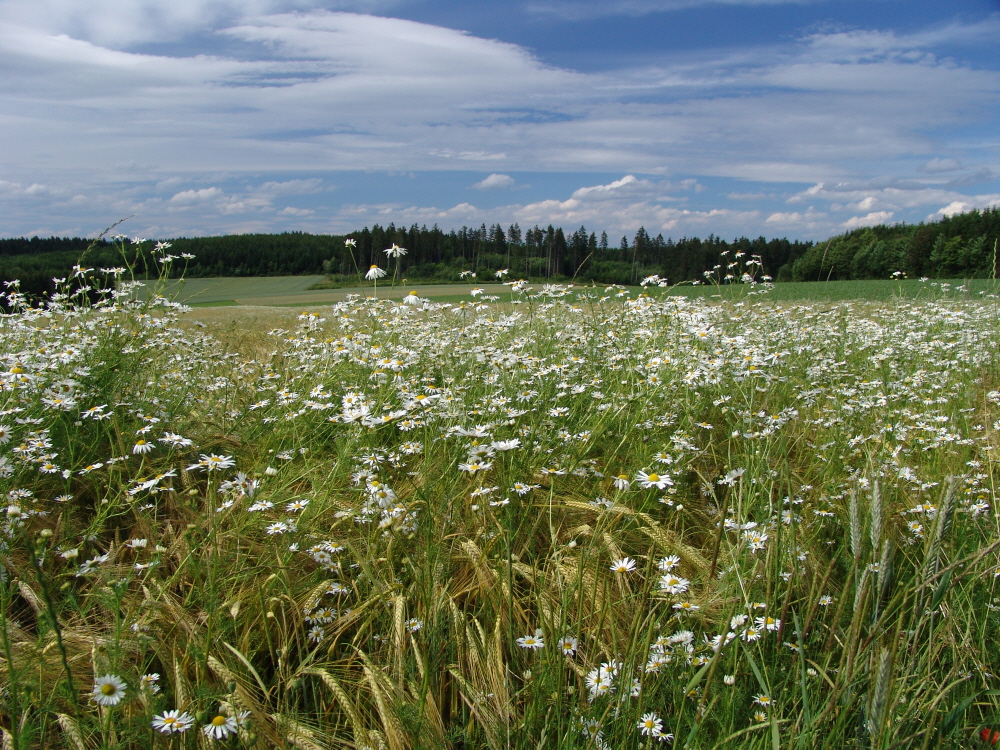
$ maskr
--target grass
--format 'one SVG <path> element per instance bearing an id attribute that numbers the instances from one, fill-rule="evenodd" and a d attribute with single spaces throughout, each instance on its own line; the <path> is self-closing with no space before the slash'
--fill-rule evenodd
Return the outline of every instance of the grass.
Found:
<path id="1" fill-rule="evenodd" d="M 0 487 L 7 496 L 0 598 L 0 727 L 6 747 L 129 748 L 612 748 L 668 746 L 692 748 L 970 748 L 979 728 L 996 720 L 998 523 L 994 512 L 1000 430 L 1000 322 L 994 301 L 943 293 L 916 300 L 780 302 L 766 294 L 717 299 L 618 291 L 525 293 L 518 305 L 487 306 L 353 299 L 298 314 L 279 308 L 208 307 L 185 314 L 162 296 L 144 302 L 126 282 L 116 298 L 90 304 L 81 293 L 35 308 L 10 290 L 0 345 Z"/>
<path id="2" fill-rule="evenodd" d="M 477 285 L 469 282 L 443 283 L 418 283 L 411 281 L 393 286 L 382 283 L 376 288 L 372 285 L 321 288 L 316 283 L 318 276 L 202 278 L 168 282 L 161 291 L 167 297 L 195 307 L 223 304 L 231 305 L 308 307 L 344 301 L 351 294 L 400 299 L 411 291 L 417 291 L 420 297 L 440 302 L 469 301 L 468 292 Z M 918 300 L 993 295 L 1000 291 L 992 280 L 979 279 L 969 280 L 870 280 L 815 282 L 783 282 L 774 285 L 768 293 L 769 298 L 778 302 L 866 300 L 871 301 L 888 301 L 894 298 Z M 751 289 L 746 286 L 678 285 L 669 288 L 666 293 L 694 298 L 714 298 L 736 301 L 746 296 Z M 499 284 L 480 284 L 487 294 L 500 296 L 503 301 L 510 298 L 509 289 Z M 603 295 L 607 285 L 579 284 L 573 288 Z M 627 287 L 634 295 L 645 291 L 641 286 Z M 538 283 L 534 287 L 540 290 L 544 284 Z"/>

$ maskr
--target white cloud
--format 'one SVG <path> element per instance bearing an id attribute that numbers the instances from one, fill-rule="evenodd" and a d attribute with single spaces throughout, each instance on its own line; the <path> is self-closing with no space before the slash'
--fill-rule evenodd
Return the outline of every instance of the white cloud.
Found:
<path id="1" fill-rule="evenodd" d="M 855 216 L 843 222 L 841 226 L 848 229 L 855 229 L 861 227 L 870 227 L 886 223 L 894 216 L 894 212 L 890 211 L 869 212 L 866 216 Z"/>
<path id="2" fill-rule="evenodd" d="M 0 180 L 0 194 L 4 194 L 12 196 L 20 195 L 25 196 L 44 196 L 50 194 L 51 190 L 47 186 L 37 183 L 33 183 L 25 187 L 22 184 L 5 180 Z"/>
<path id="3" fill-rule="evenodd" d="M 577 73 L 544 65 L 522 48 L 444 28 L 399 19 L 317 11 L 266 15 L 269 4 L 259 0 L 253 15 L 217 32 L 247 45 L 242 57 L 150 55 L 116 50 L 84 39 L 0 23 L 0 61 L 20 71 L 7 90 L 17 93 L 19 118 L 4 124 L 4 132 L 23 147 L 22 166 L 54 163 L 92 169 L 126 153 L 140 167 L 151 158 L 177 169 L 435 169 L 500 162 L 522 170 L 675 171 L 769 181 L 820 181 L 844 176 L 843 160 L 885 158 L 928 149 L 924 129 L 974 115 L 997 100 L 1000 75 L 909 53 L 926 45 L 921 38 L 868 33 L 813 35 L 792 46 L 608 73 Z M 914 93 L 932 88 L 945 100 L 931 109 Z M 385 101 L 393 101 L 392 116 L 383 115 Z"/>
<path id="4" fill-rule="evenodd" d="M 647 180 L 639 180 L 633 175 L 627 175 L 622 178 L 605 185 L 578 188 L 572 195 L 572 199 L 590 198 L 599 200 L 609 198 L 614 198 L 629 194 L 633 195 L 639 192 L 647 192 L 653 184 Z"/>
<path id="5" fill-rule="evenodd" d="M 811 205 L 805 212 L 775 212 L 768 215 L 763 224 L 769 228 L 812 232 L 826 229 L 829 225 L 826 212 L 816 211 Z"/>
<path id="6" fill-rule="evenodd" d="M 287 207 L 279 212 L 280 215 L 302 217 L 311 215 L 315 213 L 315 210 L 291 207 Z"/>
<path id="7" fill-rule="evenodd" d="M 579 21 L 611 16 L 643 16 L 655 13 L 671 12 L 711 5 L 737 5 L 753 7 L 771 5 L 803 5 L 821 2 L 826 0 L 613 0 L 537 0 L 528 5 L 529 11 L 539 15 L 554 16 L 568 20 Z"/>
<path id="8" fill-rule="evenodd" d="M 822 200 L 832 201 L 831 210 L 867 211 L 875 207 L 897 211 L 920 209 L 935 205 L 965 204 L 970 207 L 983 208 L 996 204 L 997 194 L 967 195 L 952 189 L 917 182 L 888 179 L 878 179 L 858 183 L 818 184 L 789 198 L 786 202 L 791 203 Z M 940 218 L 943 208 L 930 215 Z"/>
<path id="9" fill-rule="evenodd" d="M 920 171 L 933 174 L 938 173 L 953 171 L 961 169 L 961 164 L 958 160 L 950 158 L 941 158 L 935 157 L 924 164 L 920 167 Z"/>
<path id="10" fill-rule="evenodd" d="M 928 216 L 928 220 L 937 220 L 943 217 L 948 217 L 967 212 L 976 209 L 982 209 L 1000 207 L 1000 194 L 993 194 L 970 197 L 962 199 L 957 199 Z"/>
<path id="11" fill-rule="evenodd" d="M 225 25 L 245 16 L 291 11 L 306 11 L 318 8 L 372 13 L 385 12 L 400 3 L 392 0 L 87 0 L 6 0 L 0 7 L 0 21 L 54 33 L 64 33 L 102 45 L 117 48 L 143 42 L 159 42 L 181 38 L 184 34 Z"/>
<path id="12" fill-rule="evenodd" d="M 223 196 L 223 191 L 216 187 L 211 187 L 198 190 L 188 190 L 177 193 L 170 198 L 169 203 L 183 206 L 206 202 Z"/>
<path id="13" fill-rule="evenodd" d="M 666 205 L 652 198 L 663 189 L 661 184 L 628 176 L 607 184 L 582 187 L 576 190 L 566 199 L 553 198 L 526 204 L 510 204 L 497 207 L 481 208 L 465 202 L 446 209 L 395 204 L 364 204 L 345 207 L 336 214 L 333 225 L 341 231 L 362 225 L 392 220 L 399 224 L 436 223 L 444 227 L 497 222 L 503 225 L 518 222 L 522 227 L 555 225 L 571 230 L 584 224 L 590 231 L 632 234 L 642 225 L 653 235 L 660 233 L 728 233 L 733 235 L 746 234 L 748 223 L 757 222 L 760 215 L 758 211 L 736 211 L 721 207 L 695 210 Z"/>
<path id="14" fill-rule="evenodd" d="M 298 179 L 281 182 L 269 181 L 264 183 L 254 190 L 255 193 L 262 195 L 276 196 L 281 195 L 301 195 L 319 192 L 322 188 L 323 181 L 318 178 L 312 178 L 310 179 Z"/>
<path id="15" fill-rule="evenodd" d="M 869 211 L 877 204 L 877 199 L 873 196 L 870 195 L 857 202 L 847 204 L 847 208 L 851 210 L 862 211 Z"/>
<path id="16" fill-rule="evenodd" d="M 1000 72 L 938 56 L 938 45 L 972 39 L 987 41 L 999 23 L 960 24 L 907 34 L 866 31 L 818 33 L 775 46 L 662 58 L 644 67 L 587 74 L 546 65 L 523 47 L 423 23 L 328 9 L 389 11 L 395 0 L 332 2 L 316 0 L 8 0 L 0 3 L 0 66 L 18 73 L 0 83 L 0 141 L 16 145 L 5 152 L 5 176 L 11 186 L 46 185 L 51 195 L 48 215 L 0 214 L 3 223 L 62 225 L 61 207 L 70 195 L 90 195 L 92 205 L 127 214 L 140 207 L 153 222 L 170 225 L 169 210 L 207 205 L 231 215 L 280 215 L 279 195 L 310 194 L 330 184 L 307 176 L 341 170 L 410 171 L 458 170 L 491 173 L 479 186 L 520 171 L 600 173 L 627 177 L 533 205 L 536 215 L 599 216 L 611 226 L 643 221 L 692 226 L 705 214 L 724 224 L 737 215 L 678 208 L 704 188 L 695 178 L 670 183 L 641 176 L 696 175 L 816 186 L 789 199 L 820 206 L 827 200 L 855 212 L 929 210 L 972 198 L 955 189 L 995 174 L 982 169 L 946 186 L 938 175 L 964 164 L 995 163 L 994 147 L 937 135 L 956 125 L 994 125 L 1000 102 Z M 264 185 L 209 195 L 210 185 L 242 174 L 269 181 Z M 679 7 L 678 2 L 634 2 L 608 5 L 615 13 Z M 920 174 L 922 181 L 871 183 L 871 174 Z M 143 41 L 184 41 L 177 46 L 142 47 Z M 197 46 L 201 54 L 165 51 Z M 303 174 L 299 181 L 275 175 Z"/>
<path id="17" fill-rule="evenodd" d="M 493 173 L 481 181 L 474 184 L 472 187 L 478 190 L 493 190 L 511 188 L 515 183 L 515 179 L 505 174 Z"/>

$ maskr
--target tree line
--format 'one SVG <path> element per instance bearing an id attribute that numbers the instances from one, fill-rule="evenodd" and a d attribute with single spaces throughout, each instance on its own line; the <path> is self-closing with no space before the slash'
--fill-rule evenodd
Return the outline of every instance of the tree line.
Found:
<path id="1" fill-rule="evenodd" d="M 998 269 L 996 251 L 1000 230 L 1000 208 L 989 208 L 955 215 L 932 223 L 884 225 L 860 229 L 830 238 L 811 247 L 788 267 L 780 270 L 777 278 L 800 281 L 886 278 L 899 271 L 912 278 L 996 278 Z"/>
<path id="2" fill-rule="evenodd" d="M 885 278 L 898 271 L 913 277 L 987 277 L 995 274 L 994 244 L 1000 234 L 1000 208 L 961 214 L 930 223 L 885 225 L 855 230 L 821 242 L 741 237 L 728 241 L 717 236 L 670 238 L 650 234 L 643 228 L 616 243 L 583 227 L 571 232 L 552 226 L 522 229 L 516 222 L 505 229 L 498 224 L 445 231 L 436 226 L 374 226 L 342 235 L 322 235 L 297 232 L 166 239 L 174 256 L 171 274 L 192 277 L 324 274 L 334 282 L 353 283 L 375 264 L 402 279 L 452 281 L 463 271 L 474 271 L 483 279 L 504 268 L 515 279 L 633 284 L 654 273 L 672 284 L 700 280 L 705 272 L 732 261 L 736 253 L 760 256 L 761 272 L 780 281 Z M 120 247 L 106 239 L 95 241 L 78 238 L 0 238 L 0 280 L 20 279 L 25 292 L 39 294 L 53 291 L 55 279 L 66 277 L 77 262 L 95 268 L 123 266 Z M 150 252 L 154 239 L 138 246 L 125 242 L 125 251 L 147 250 L 130 257 L 140 277 L 157 273 Z M 406 254 L 390 260 L 384 251 L 394 245 L 406 249 Z"/>

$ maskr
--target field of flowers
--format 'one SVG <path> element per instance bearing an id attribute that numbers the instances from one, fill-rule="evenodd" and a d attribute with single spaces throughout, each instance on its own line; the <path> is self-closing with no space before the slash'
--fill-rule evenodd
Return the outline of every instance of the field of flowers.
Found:
<path id="1" fill-rule="evenodd" d="M 457 304 L 355 298 L 298 316 L 287 328 L 213 335 L 169 299 L 142 296 L 121 270 L 76 269 L 77 290 L 33 306 L 11 285 L 0 322 L 0 487 L 6 498 L 0 553 L 0 725 L 4 748 L 503 748 L 971 748 L 998 718 L 1000 529 L 994 512 L 1000 430 L 1000 310 L 994 297 L 790 304 L 771 301 L 763 287 L 738 299 L 671 296 L 653 285 L 648 292 L 511 285 L 508 299 Z"/>

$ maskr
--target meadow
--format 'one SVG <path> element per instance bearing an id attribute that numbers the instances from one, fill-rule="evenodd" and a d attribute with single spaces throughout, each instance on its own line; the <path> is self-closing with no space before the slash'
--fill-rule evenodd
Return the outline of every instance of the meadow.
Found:
<path id="1" fill-rule="evenodd" d="M 672 289 L 509 284 L 499 305 L 486 294 L 447 303 L 411 293 L 397 300 L 357 294 L 314 309 L 190 309 L 163 293 L 167 286 L 138 287 L 124 269 L 77 269 L 65 292 L 37 305 L 9 286 L 0 339 L 0 486 L 6 497 L 0 582 L 0 730 L 5 748 L 502 748 L 973 748 L 999 724 L 997 643 L 1000 530 L 994 510 L 1000 430 L 1000 312 L 995 295 L 939 286 L 876 300 L 781 301 L 778 288 L 755 283 L 749 267 L 747 282 L 690 296 Z"/>
<path id="2" fill-rule="evenodd" d="M 477 287 L 486 295 L 496 296 L 503 302 L 509 301 L 509 288 L 493 279 L 476 283 L 429 283 L 404 279 L 396 284 L 382 282 L 378 287 L 370 284 L 324 289 L 322 276 L 271 276 L 267 277 L 222 277 L 173 280 L 164 284 L 157 292 L 171 299 L 195 307 L 232 306 L 276 306 L 305 307 L 331 304 L 345 300 L 352 295 L 400 300 L 414 290 L 421 298 L 451 302 L 470 300 L 469 291 Z M 974 297 L 1000 293 L 1000 285 L 991 279 L 887 280 L 842 280 L 822 282 L 782 282 L 769 287 L 768 298 L 774 302 L 825 301 L 885 301 L 895 298 L 919 300 Z M 663 289 L 658 293 L 698 298 L 740 300 L 754 288 L 740 284 L 721 287 L 710 283 L 697 285 L 683 284 Z M 603 294 L 606 284 L 588 281 L 571 285 L 576 292 Z M 615 287 L 637 295 L 646 291 L 647 287 L 637 285 L 630 287 Z M 533 283 L 537 290 L 547 284 L 543 279 Z"/>

